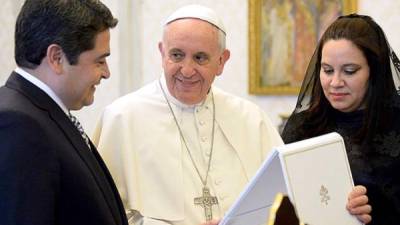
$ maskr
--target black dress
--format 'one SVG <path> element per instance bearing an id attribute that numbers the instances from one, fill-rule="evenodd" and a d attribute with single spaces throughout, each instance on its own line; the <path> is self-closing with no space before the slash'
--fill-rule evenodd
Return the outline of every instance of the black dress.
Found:
<path id="1" fill-rule="evenodd" d="M 372 208 L 371 216 L 372 220 L 371 225 L 400 225 L 400 106 L 398 97 L 396 101 L 392 101 L 386 109 L 385 118 L 381 120 L 382 125 L 372 140 L 361 142 L 365 144 L 357 144 L 352 138 L 357 131 L 361 128 L 364 117 L 364 111 L 359 111 L 348 113 L 343 113 L 335 110 L 332 114 L 334 118 L 333 122 L 328 126 L 322 134 L 334 131 L 339 133 L 344 139 L 351 169 L 355 185 L 364 185 L 367 189 L 367 195 Z M 282 134 L 282 137 L 285 143 L 289 143 L 305 139 L 309 137 L 305 123 L 306 111 L 293 114 L 289 119 Z"/>

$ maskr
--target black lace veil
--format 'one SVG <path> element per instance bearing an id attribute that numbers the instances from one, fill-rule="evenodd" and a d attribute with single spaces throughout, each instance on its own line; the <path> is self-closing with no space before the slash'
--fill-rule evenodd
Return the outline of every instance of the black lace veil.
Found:
<path id="1" fill-rule="evenodd" d="M 389 45 L 390 53 L 391 65 L 391 69 L 392 75 L 397 92 L 397 94 L 399 94 L 400 96 L 400 61 L 399 59 L 391 47 Z"/>

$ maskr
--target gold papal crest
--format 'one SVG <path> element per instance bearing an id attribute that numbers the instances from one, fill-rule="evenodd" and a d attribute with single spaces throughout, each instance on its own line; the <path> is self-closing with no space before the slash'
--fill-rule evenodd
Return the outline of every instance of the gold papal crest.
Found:
<path id="1" fill-rule="evenodd" d="M 327 188 L 323 185 L 321 185 L 320 191 L 321 203 L 327 205 L 328 205 L 328 201 L 330 200 L 329 192 Z"/>

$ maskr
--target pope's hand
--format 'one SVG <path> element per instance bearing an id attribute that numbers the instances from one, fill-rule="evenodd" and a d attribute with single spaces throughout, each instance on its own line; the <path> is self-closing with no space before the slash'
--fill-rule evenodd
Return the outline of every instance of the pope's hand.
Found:
<path id="1" fill-rule="evenodd" d="M 372 209 L 372 208 L 368 203 L 367 190 L 364 186 L 360 185 L 358 185 L 353 188 L 348 197 L 348 201 L 346 207 L 349 212 L 353 215 L 357 217 L 360 221 L 366 224 L 370 222 L 371 222 L 372 219 L 370 214 Z"/>
<path id="2" fill-rule="evenodd" d="M 208 221 L 210 222 L 203 223 L 200 225 L 219 225 L 217 224 L 221 221 L 219 220 L 213 219 L 215 220 Z"/>

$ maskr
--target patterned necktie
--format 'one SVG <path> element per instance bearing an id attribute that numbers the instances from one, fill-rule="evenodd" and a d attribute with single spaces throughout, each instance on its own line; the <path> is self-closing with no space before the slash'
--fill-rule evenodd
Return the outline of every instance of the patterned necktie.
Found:
<path id="1" fill-rule="evenodd" d="M 78 130 L 82 137 L 85 141 L 90 150 L 90 144 L 89 139 L 80 123 L 76 117 L 69 113 L 68 114 L 68 115 L 71 121 L 75 126 Z"/>

